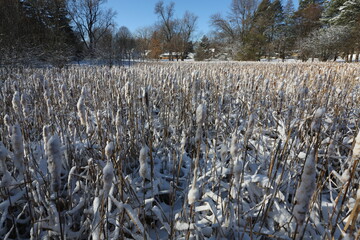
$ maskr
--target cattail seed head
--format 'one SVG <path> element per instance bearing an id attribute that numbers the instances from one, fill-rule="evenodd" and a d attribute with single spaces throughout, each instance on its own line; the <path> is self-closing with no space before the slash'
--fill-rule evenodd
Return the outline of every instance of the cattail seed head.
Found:
<path id="1" fill-rule="evenodd" d="M 147 151 L 149 151 L 147 146 L 143 146 L 140 151 L 139 159 L 140 165 L 139 173 L 143 180 L 148 179 L 150 179 L 150 176 L 147 161 L 146 162 L 149 152 Z"/>
<path id="2" fill-rule="evenodd" d="M 24 162 L 23 164 L 24 158 L 24 150 L 23 139 L 21 131 L 21 129 L 18 123 L 16 124 L 15 124 L 12 130 L 12 135 L 11 139 L 13 150 L 13 161 L 15 166 L 19 171 L 20 175 L 22 175 L 24 171 Z"/>
<path id="3" fill-rule="evenodd" d="M 205 121 L 206 117 L 206 106 L 205 104 L 201 104 L 197 107 L 196 112 L 196 122 L 198 126 L 202 125 Z"/>
<path id="4" fill-rule="evenodd" d="M 7 170 L 6 163 L 6 158 L 8 154 L 8 151 L 4 145 L 2 141 L 0 141 L 0 173 L 4 174 Z"/>
<path id="5" fill-rule="evenodd" d="M 359 159 L 360 157 L 360 132 L 359 132 L 356 137 L 355 140 L 355 142 L 352 155 L 352 159 Z"/>
<path id="6" fill-rule="evenodd" d="M 301 182 L 296 192 L 295 197 L 296 204 L 295 204 L 293 212 L 295 218 L 300 226 L 304 223 L 306 214 L 308 210 L 311 198 L 315 190 L 316 186 L 316 172 L 315 155 L 315 151 L 312 149 L 306 160 L 305 164 L 301 178 Z"/>
<path id="7" fill-rule="evenodd" d="M 48 169 L 51 176 L 52 190 L 56 192 L 59 190 L 60 184 L 60 177 L 62 166 L 62 148 L 60 140 L 58 136 L 59 135 L 54 135 L 49 139 L 47 143 L 48 157 Z"/>
<path id="8" fill-rule="evenodd" d="M 237 159 L 236 158 L 238 154 L 239 148 L 238 150 L 237 136 L 235 131 L 232 135 L 230 149 L 230 153 L 233 159 Z"/>
<path id="9" fill-rule="evenodd" d="M 114 171 L 113 166 L 111 162 L 112 161 L 107 161 L 107 163 L 104 168 L 103 171 L 103 175 L 104 193 L 104 197 L 107 197 L 112 185 L 112 181 L 114 176 Z"/>
<path id="10" fill-rule="evenodd" d="M 78 116 L 79 116 L 81 123 L 81 125 L 86 126 L 86 114 L 85 99 L 86 89 L 84 85 L 81 92 L 81 95 L 77 103 Z"/>
<path id="11" fill-rule="evenodd" d="M 15 92 L 12 99 L 12 106 L 14 110 L 16 113 L 20 113 L 21 109 L 20 94 L 18 91 L 15 91 Z"/>
<path id="12" fill-rule="evenodd" d="M 195 203 L 199 198 L 200 197 L 200 193 L 198 189 L 195 185 L 195 182 L 193 186 L 189 191 L 188 196 L 188 203 L 191 205 Z"/>
<path id="13" fill-rule="evenodd" d="M 113 156 L 115 148 L 115 147 L 113 142 L 108 142 L 105 148 L 105 154 L 107 158 L 108 159 L 109 159 Z"/>

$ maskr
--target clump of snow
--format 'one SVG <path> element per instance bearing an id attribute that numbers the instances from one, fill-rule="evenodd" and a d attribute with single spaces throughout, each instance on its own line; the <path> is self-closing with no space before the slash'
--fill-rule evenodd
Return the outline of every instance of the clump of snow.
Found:
<path id="1" fill-rule="evenodd" d="M 199 199 L 200 195 L 199 189 L 194 185 L 193 186 L 189 191 L 188 194 L 188 202 L 191 206 L 193 204 Z"/>

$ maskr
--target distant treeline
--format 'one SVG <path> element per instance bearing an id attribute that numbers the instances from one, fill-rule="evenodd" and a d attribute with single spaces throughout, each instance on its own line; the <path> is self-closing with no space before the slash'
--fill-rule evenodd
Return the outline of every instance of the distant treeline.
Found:
<path id="1" fill-rule="evenodd" d="M 301 0 L 298 9 L 294 10 L 293 1 L 289 0 L 284 4 L 279 0 L 232 0 L 228 15 L 212 14 L 210 21 L 214 31 L 203 36 L 200 41 L 194 41 L 194 34 L 198 17 L 192 13 L 186 11 L 182 18 L 175 17 L 175 3 L 165 5 L 161 0 L 154 5 L 154 12 L 159 18 L 153 25 L 141 28 L 132 34 L 126 26 L 116 28 L 113 20 L 116 13 L 110 9 L 106 9 L 102 6 L 106 0 L 0 0 L 0 65 L 29 64 L 49 64 L 60 67 L 69 62 L 88 60 L 97 60 L 110 65 L 134 59 L 155 59 L 184 60 L 190 52 L 195 52 L 195 60 L 223 59 L 242 60 L 278 59 L 294 58 L 305 60 L 316 58 L 322 61 L 333 60 L 341 57 L 347 61 L 358 61 L 360 45 L 360 0 L 334 0 L 330 1 L 308 0 Z"/>
<path id="2" fill-rule="evenodd" d="M 228 17 L 216 14 L 211 17 L 211 23 L 216 31 L 210 36 L 204 36 L 201 41 L 197 50 L 197 59 L 206 59 L 223 54 L 236 60 L 258 60 L 262 58 L 282 58 L 295 57 L 302 60 L 307 60 L 311 58 L 317 58 L 322 61 L 333 60 L 340 56 L 347 61 L 358 60 L 360 45 L 360 0 L 333 0 L 329 1 L 317 0 L 300 0 L 298 10 L 294 9 L 293 0 L 289 0 L 283 5 L 280 0 L 261 0 L 233 0 Z M 355 54 L 357 59 L 349 58 Z"/>

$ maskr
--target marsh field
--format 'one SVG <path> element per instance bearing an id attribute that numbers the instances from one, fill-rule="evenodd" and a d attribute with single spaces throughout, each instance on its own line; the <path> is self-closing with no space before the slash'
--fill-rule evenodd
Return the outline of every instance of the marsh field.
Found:
<path id="1" fill-rule="evenodd" d="M 341 63 L 248 63 L 229 62 L 205 63 L 186 62 L 177 63 L 152 63 L 148 62 L 126 67 L 72 66 L 63 69 L 49 68 L 0 68 L 0 239 L 249 239 L 356 239 L 360 237 L 360 163 L 360 65 Z"/>

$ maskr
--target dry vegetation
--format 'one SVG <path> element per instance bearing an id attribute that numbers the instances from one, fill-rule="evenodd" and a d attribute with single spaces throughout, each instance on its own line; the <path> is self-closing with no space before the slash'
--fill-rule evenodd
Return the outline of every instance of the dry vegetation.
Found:
<path id="1" fill-rule="evenodd" d="M 194 239 L 324 239 L 355 238 L 359 236 L 360 189 L 359 182 L 360 135 L 356 137 L 359 131 L 360 81 L 360 65 L 348 64 L 212 63 L 175 63 L 171 64 L 140 64 L 129 68 L 73 67 L 66 69 L 1 69 L 0 170 L 0 239 Z"/>

